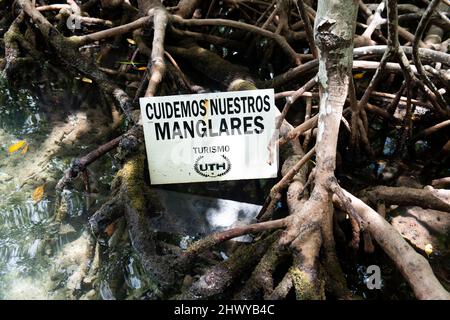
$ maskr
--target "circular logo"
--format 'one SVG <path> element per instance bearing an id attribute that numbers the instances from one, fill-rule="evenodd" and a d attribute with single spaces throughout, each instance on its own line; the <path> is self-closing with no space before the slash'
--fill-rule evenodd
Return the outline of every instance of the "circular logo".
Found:
<path id="1" fill-rule="evenodd" d="M 204 177 L 211 177 L 211 178 L 223 176 L 227 174 L 231 169 L 231 161 L 224 155 L 203 155 L 198 157 L 194 165 L 194 170 L 200 175 Z"/>

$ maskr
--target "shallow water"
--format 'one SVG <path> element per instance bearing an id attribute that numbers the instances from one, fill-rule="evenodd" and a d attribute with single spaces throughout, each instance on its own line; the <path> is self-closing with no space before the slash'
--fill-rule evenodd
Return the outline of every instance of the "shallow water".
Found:
<path id="1" fill-rule="evenodd" d="M 153 298 L 154 288 L 151 281 L 145 274 L 137 254 L 130 243 L 124 219 L 118 221 L 114 235 L 107 242 L 95 247 L 95 241 L 88 236 L 88 217 L 106 200 L 117 165 L 113 155 L 108 154 L 89 166 L 92 193 L 88 195 L 83 191 L 83 183 L 79 178 L 70 190 L 64 190 L 61 196 L 67 208 L 67 218 L 62 225 L 54 221 L 56 195 L 54 187 L 74 158 L 87 153 L 98 146 L 99 142 L 111 139 L 108 133 L 113 122 L 111 115 L 105 115 L 95 89 L 91 91 L 70 82 L 63 82 L 43 88 L 11 89 L 0 78 L 0 299 L 120 299 Z M 351 290 L 361 296 L 369 299 L 412 298 L 410 291 L 398 272 L 391 267 L 387 257 L 376 255 L 370 257 L 349 251 L 347 247 L 337 248 L 343 258 L 350 262 L 343 265 Z M 274 181 L 264 180 L 234 181 L 226 184 L 206 183 L 199 189 L 197 184 L 172 186 L 172 190 L 220 198 L 226 195 L 232 200 L 261 204 Z M 373 264 L 382 264 L 385 272 L 381 291 L 369 291 L 364 282 L 367 278 L 366 267 Z M 79 281 L 86 260 L 93 264 L 93 257 L 85 258 L 96 251 L 101 258 L 98 271 L 88 283 Z M 25 153 L 22 149 L 12 154 L 8 152 L 9 146 L 23 139 L 29 147 Z M 38 186 L 44 186 L 44 197 L 39 201 L 34 201 L 32 195 Z M 362 183 L 367 184 L 367 170 L 362 173 Z M 347 179 L 356 185 L 355 173 Z M 382 170 L 378 164 L 369 170 Z M 279 211 L 287 210 L 280 202 Z M 184 236 L 183 241 L 193 241 Z M 180 247 L 186 246 L 180 241 Z"/>
<path id="2" fill-rule="evenodd" d="M 75 110 L 72 112 L 58 111 L 48 114 L 49 106 L 31 89 L 12 90 L 4 81 L 0 80 L 0 299 L 58 299 L 79 298 L 89 289 L 77 288 L 69 293 L 67 288 L 73 280 L 76 268 L 89 243 L 83 240 L 84 232 L 87 228 L 87 220 L 93 209 L 97 207 L 105 200 L 113 175 L 116 170 L 115 163 L 111 156 L 107 155 L 90 167 L 91 177 L 95 182 L 93 193 L 88 196 L 79 188 L 63 191 L 62 197 L 67 205 L 67 220 L 61 225 L 54 221 L 56 195 L 54 189 L 56 183 L 76 155 L 83 155 L 95 147 L 92 131 L 86 123 L 88 116 L 82 115 L 92 111 Z M 119 273 L 123 275 L 125 295 L 144 287 L 132 248 L 128 248 L 127 255 L 123 254 L 118 265 Z M 12 154 L 8 152 L 8 147 L 21 140 L 25 140 L 29 148 L 26 152 L 22 149 Z M 36 187 L 44 185 L 44 197 L 39 201 L 34 201 L 31 196 Z M 108 286 L 108 270 L 101 272 L 98 287 L 103 288 Z M 117 297 L 111 294 L 104 294 L 97 288 L 91 298 L 98 298 L 112 299 Z M 61 102 L 69 106 L 75 100 L 71 98 Z M 75 131 L 75 139 L 69 137 Z M 85 127 L 85 132 L 79 130 Z"/>
<path id="3" fill-rule="evenodd" d="M 94 245 L 89 240 L 87 226 L 88 217 L 104 202 L 109 191 L 112 178 L 117 169 L 112 155 L 104 156 L 89 167 L 94 191 L 88 196 L 83 190 L 83 183 L 79 180 L 73 189 L 64 191 L 61 196 L 67 207 L 67 218 L 62 226 L 54 221 L 56 195 L 53 187 L 69 166 L 74 157 L 85 154 L 97 146 L 99 140 L 90 137 L 97 128 L 98 114 L 87 115 L 88 111 L 76 105 L 86 97 L 73 97 L 62 88 L 57 89 L 65 108 L 55 113 L 49 112 L 51 106 L 32 90 L 25 89 L 13 90 L 1 81 L 0 86 L 0 299 L 115 299 L 152 298 L 153 284 L 145 275 L 136 253 L 131 246 L 123 219 L 118 222 L 115 235 L 99 249 L 102 259 L 94 285 L 80 286 L 77 280 L 82 272 L 80 268 L 87 253 L 94 251 Z M 234 181 L 225 186 L 213 183 L 204 185 L 207 195 L 221 197 L 226 193 L 231 199 L 247 202 L 260 203 L 264 200 L 257 197 L 266 193 L 259 189 L 258 182 Z M 23 139 L 30 147 L 24 155 L 19 151 L 13 154 L 8 154 L 8 146 Z M 31 195 L 37 186 L 45 186 L 44 198 L 36 203 Z M 356 283 L 364 281 L 364 275 L 356 273 Z M 56 91 L 42 92 L 49 95 Z M 89 121 L 95 122 L 95 127 Z"/>

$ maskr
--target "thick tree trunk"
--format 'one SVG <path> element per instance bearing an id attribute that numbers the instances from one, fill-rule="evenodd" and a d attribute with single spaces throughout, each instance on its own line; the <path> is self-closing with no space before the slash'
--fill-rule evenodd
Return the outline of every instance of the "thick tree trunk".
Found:
<path id="1" fill-rule="evenodd" d="M 333 209 L 331 199 L 331 190 L 330 186 L 334 181 L 334 174 L 336 158 L 337 141 L 344 103 L 346 99 L 350 72 L 352 67 L 353 49 L 353 38 L 356 24 L 357 2 L 352 0 L 340 1 L 323 0 L 319 2 L 314 29 L 315 39 L 319 54 L 319 66 L 318 79 L 320 94 L 320 104 L 316 145 L 316 167 L 314 173 L 314 179 L 315 185 L 309 199 L 301 209 L 294 217 L 293 223 L 289 225 L 280 241 L 284 244 L 292 243 L 296 251 L 301 253 L 296 260 L 296 267 L 308 285 L 302 287 L 308 289 L 313 292 L 305 296 L 319 298 L 321 289 L 321 282 L 318 278 L 318 260 L 319 250 L 323 245 L 327 269 L 331 272 L 330 276 L 340 283 L 343 278 L 335 252 L 335 247 L 332 224 Z"/>

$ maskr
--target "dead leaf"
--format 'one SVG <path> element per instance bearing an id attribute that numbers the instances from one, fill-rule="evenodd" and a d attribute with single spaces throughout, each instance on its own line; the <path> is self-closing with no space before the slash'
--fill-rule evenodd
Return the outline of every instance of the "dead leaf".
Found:
<path id="1" fill-rule="evenodd" d="M 116 228 L 116 223 L 112 222 L 114 223 L 110 223 L 105 229 L 105 233 L 106 233 L 108 237 L 111 237 L 113 234 Z"/>
<path id="2" fill-rule="evenodd" d="M 126 41 L 132 45 L 135 45 L 136 44 L 135 40 L 129 38 L 125 39 L 128 40 Z"/>
<path id="3" fill-rule="evenodd" d="M 82 77 L 84 78 L 80 79 L 84 82 L 92 84 L 90 83 L 94 82 L 90 79 L 86 77 Z"/>
<path id="4" fill-rule="evenodd" d="M 46 185 L 43 185 L 39 186 L 33 191 L 32 198 L 35 203 L 37 203 L 41 201 L 44 195 L 44 186 Z"/>
<path id="5" fill-rule="evenodd" d="M 426 244 L 424 250 L 427 255 L 427 256 L 431 255 L 433 251 L 433 247 L 432 244 L 428 243 L 430 244 Z"/>
<path id="6" fill-rule="evenodd" d="M 143 67 L 139 67 L 135 69 L 139 71 L 144 71 L 148 68 L 145 66 Z"/>
<path id="7" fill-rule="evenodd" d="M 363 78 L 365 73 L 363 71 L 362 73 L 358 73 L 353 75 L 353 78 L 357 80 L 361 79 Z"/>
<path id="8" fill-rule="evenodd" d="M 25 140 L 21 140 L 11 145 L 8 149 L 8 153 L 12 154 L 19 150 L 26 145 L 26 141 Z"/>

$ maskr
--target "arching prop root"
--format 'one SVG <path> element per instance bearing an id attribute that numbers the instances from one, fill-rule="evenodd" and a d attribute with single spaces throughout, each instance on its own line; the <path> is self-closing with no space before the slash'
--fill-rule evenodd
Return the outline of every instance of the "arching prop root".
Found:
<path id="1" fill-rule="evenodd" d="M 89 221 L 92 232 L 98 237 L 107 238 L 113 235 L 106 235 L 106 228 L 120 217 L 124 217 L 125 219 L 131 242 L 139 257 L 141 263 L 152 282 L 154 287 L 152 294 L 152 298 L 164 298 L 177 290 L 181 281 L 182 271 L 186 267 L 179 263 L 176 254 L 180 252 L 169 252 L 166 246 L 157 239 L 154 229 L 150 227 L 149 220 L 155 213 L 160 211 L 158 199 L 153 194 L 151 189 L 147 187 L 144 178 L 145 159 L 142 148 L 127 158 L 122 167 L 117 173 L 112 185 L 112 192 L 111 199 L 92 215 Z"/>
<path id="2" fill-rule="evenodd" d="M 297 87 L 282 96 L 288 98 L 277 124 L 283 135 L 276 141 L 282 149 L 284 161 L 281 181 L 274 186 L 261 213 L 260 222 L 210 235 L 196 242 L 185 252 L 160 242 L 149 224 L 149 217 L 160 209 L 146 180 L 144 150 L 138 146 L 142 144 L 142 130 L 138 124 L 126 133 L 73 162 L 58 185 L 60 191 L 81 173 L 87 179 L 86 166 L 118 146 L 122 165 L 114 180 L 110 199 L 90 217 L 90 226 L 95 236 L 102 238 L 108 237 L 112 248 L 120 235 L 128 234 L 146 271 L 155 284 L 151 297 L 200 298 L 224 297 L 282 299 L 293 293 L 299 299 L 323 299 L 328 294 L 345 299 L 352 298 L 336 255 L 333 226 L 338 218 L 332 204 L 349 214 L 352 230 L 351 246 L 357 248 L 362 231 L 366 252 L 373 251 L 372 238 L 390 256 L 420 299 L 448 299 L 448 293 L 437 281 L 427 261 L 413 250 L 384 219 L 384 203 L 418 205 L 449 212 L 447 190 L 377 187 L 367 191 L 363 196 L 379 206 L 377 213 L 340 187 L 334 176 L 339 128 L 342 116 L 351 113 L 351 142 L 355 148 L 362 147 L 371 154 L 366 109 L 395 125 L 402 122 L 392 116 L 398 104 L 406 105 L 408 110 L 404 127 L 412 117 L 411 106 L 416 103 L 447 118 L 448 111 L 442 100 L 446 98 L 430 84 L 428 78 L 441 80 L 446 77 L 445 70 L 431 68 L 431 63 L 450 65 L 450 54 L 423 48 L 421 38 L 437 0 L 432 2 L 421 20 L 413 47 L 401 47 L 396 35 L 408 37 L 406 30 L 398 28 L 397 1 L 388 0 L 388 42 L 376 27 L 384 22 L 380 15 L 384 5 L 379 6 L 361 39 L 363 44 L 378 41 L 389 45 L 353 48 L 357 3 L 351 0 L 339 1 L 320 0 L 317 12 L 302 2 L 297 9 L 306 32 L 299 32 L 286 21 L 285 10 L 266 3 L 258 4 L 256 12 L 262 8 L 264 12 L 255 24 L 219 19 L 190 19 L 202 1 L 182 0 L 171 15 L 159 0 L 137 1 L 141 16 L 130 22 L 131 16 L 125 14 L 119 26 L 97 32 L 66 37 L 42 13 L 45 8 L 37 8 L 28 0 L 17 0 L 20 16 L 7 18 L 11 21 L 5 35 L 5 57 L 0 64 L 10 75 L 20 61 L 22 53 L 27 52 L 32 58 L 40 55 L 19 32 L 24 16 L 35 23 L 26 27 L 40 33 L 61 60 L 93 81 L 105 94 L 113 99 L 131 123 L 136 124 L 140 115 L 132 107 L 139 97 L 155 95 L 166 71 L 168 76 L 181 76 L 187 92 L 196 91 L 174 59 L 178 57 L 207 78 L 219 83 L 226 90 L 246 90 L 258 87 L 280 87 L 294 83 Z M 262 50 L 263 61 L 272 60 L 274 44 L 283 49 L 283 56 L 290 56 L 290 66 L 300 62 L 300 58 L 314 59 L 286 71 L 267 81 L 252 80 L 248 70 L 224 59 L 194 41 L 243 50 L 247 42 L 212 34 L 214 26 L 227 26 L 235 32 L 243 31 L 247 40 L 251 34 L 274 40 L 268 48 Z M 121 67 L 118 71 L 102 68 L 79 52 L 80 46 L 118 37 L 132 31 L 138 48 L 134 49 L 132 61 L 139 50 L 150 59 L 134 100 L 107 75 L 114 74 L 122 76 L 127 67 Z M 238 246 L 228 259 L 214 265 L 198 278 L 195 266 L 196 258 L 204 252 L 231 238 L 248 233 L 256 234 L 255 242 Z M 374 91 L 383 71 L 404 75 L 405 81 L 397 94 L 387 94 Z M 359 70 L 376 70 L 375 75 L 358 103 L 350 77 L 352 68 Z M 298 98 L 308 96 L 308 119 L 294 128 L 286 120 L 286 115 Z M 79 17 L 83 20 L 109 25 L 107 20 L 84 19 L 79 13 L 86 8 L 69 1 L 70 5 L 59 5 L 44 10 L 69 10 L 69 16 Z M 306 39 L 313 54 L 297 54 L 291 46 L 299 39 Z M 369 103 L 369 98 L 382 95 L 392 100 L 387 110 Z M 127 2 L 101 1 L 103 7 L 119 7 L 133 13 L 137 10 Z M 410 89 L 402 96 L 410 84 L 420 88 L 430 102 L 412 99 Z M 288 215 L 274 221 L 274 208 L 281 200 L 287 204 Z M 307 131 L 310 138 L 316 138 L 315 148 L 302 148 L 298 137 Z M 440 124 L 416 135 L 422 137 L 446 127 L 448 123 L 439 119 Z M 312 101 L 320 97 L 319 115 L 311 115 Z M 151 49 L 144 32 L 152 22 L 153 30 Z M 382 57 L 381 61 L 352 61 L 352 57 Z M 350 88 L 350 109 L 342 111 Z M 92 279 L 96 271 L 84 269 L 85 278 Z M 167 33 L 173 41 L 165 48 L 166 27 L 170 23 Z M 122 226 L 115 232 L 108 227 L 116 222 Z M 373 13 L 360 1 L 367 18 Z M 412 56 L 417 66 L 410 66 L 406 55 Z M 314 31 L 309 24 L 309 19 L 315 16 Z M 315 168 L 310 173 L 310 166 L 315 155 Z M 388 58 L 396 58 L 400 64 L 388 62 Z M 422 60 L 430 65 L 421 68 Z M 215 6 L 212 1 L 207 14 Z M 124 77 L 135 80 L 137 75 Z M 318 85 L 319 93 L 312 90 Z M 179 93 L 176 87 L 171 94 Z"/>
<path id="3" fill-rule="evenodd" d="M 143 136 L 142 127 L 138 126 L 135 126 L 124 134 L 100 146 L 86 155 L 74 160 L 56 186 L 56 190 L 60 192 L 70 183 L 81 174 L 79 173 L 85 172 L 86 169 L 90 164 L 109 152 L 120 146 L 121 146 L 122 152 L 126 151 L 129 152 L 136 148 L 137 144 L 143 140 Z"/>
<path id="4" fill-rule="evenodd" d="M 332 199 L 348 212 L 354 223 L 354 246 L 359 240 L 359 231 L 366 231 L 366 240 L 371 235 L 391 257 L 412 287 L 417 297 L 421 299 L 448 298 L 448 293 L 436 279 L 427 261 L 413 250 L 385 220 L 375 212 L 377 219 L 367 213 L 367 207 L 360 201 L 341 189 L 334 177 L 338 131 L 349 82 L 349 77 L 352 64 L 352 44 L 354 25 L 349 25 L 347 21 L 355 21 L 357 8 L 351 0 L 345 5 L 337 5 L 329 1 L 321 1 L 319 6 L 316 18 L 315 31 L 316 43 L 319 50 L 319 68 L 320 108 L 318 120 L 318 131 L 316 143 L 316 168 L 309 198 L 302 199 L 305 182 L 292 181 L 289 186 L 287 200 L 290 216 L 277 226 L 286 228 L 277 241 L 261 259 L 247 283 L 247 287 L 238 293 L 237 297 L 251 297 L 261 291 L 264 297 L 285 297 L 293 286 L 298 298 L 319 299 L 325 296 L 322 271 L 319 265 L 320 251 L 323 247 L 323 257 L 328 274 L 328 279 L 332 279 L 338 286 L 331 286 L 340 297 L 349 297 L 348 292 L 345 288 L 345 281 L 336 256 L 333 231 L 333 214 Z M 292 255 L 292 266 L 279 283 L 275 284 L 271 274 L 276 266 L 279 259 L 286 256 L 280 248 L 288 248 Z M 213 285 L 216 278 L 210 278 L 217 273 L 213 272 L 204 276 L 187 291 L 192 294 Z M 404 252 L 412 262 L 408 267 L 399 251 Z M 214 289 L 215 294 L 226 288 L 221 285 L 220 290 Z M 265 221 L 258 226 L 268 226 Z M 278 200 L 276 195 L 271 195 L 274 199 Z M 232 284 L 228 280 L 226 287 Z M 284 178 L 288 171 L 284 170 Z"/>

